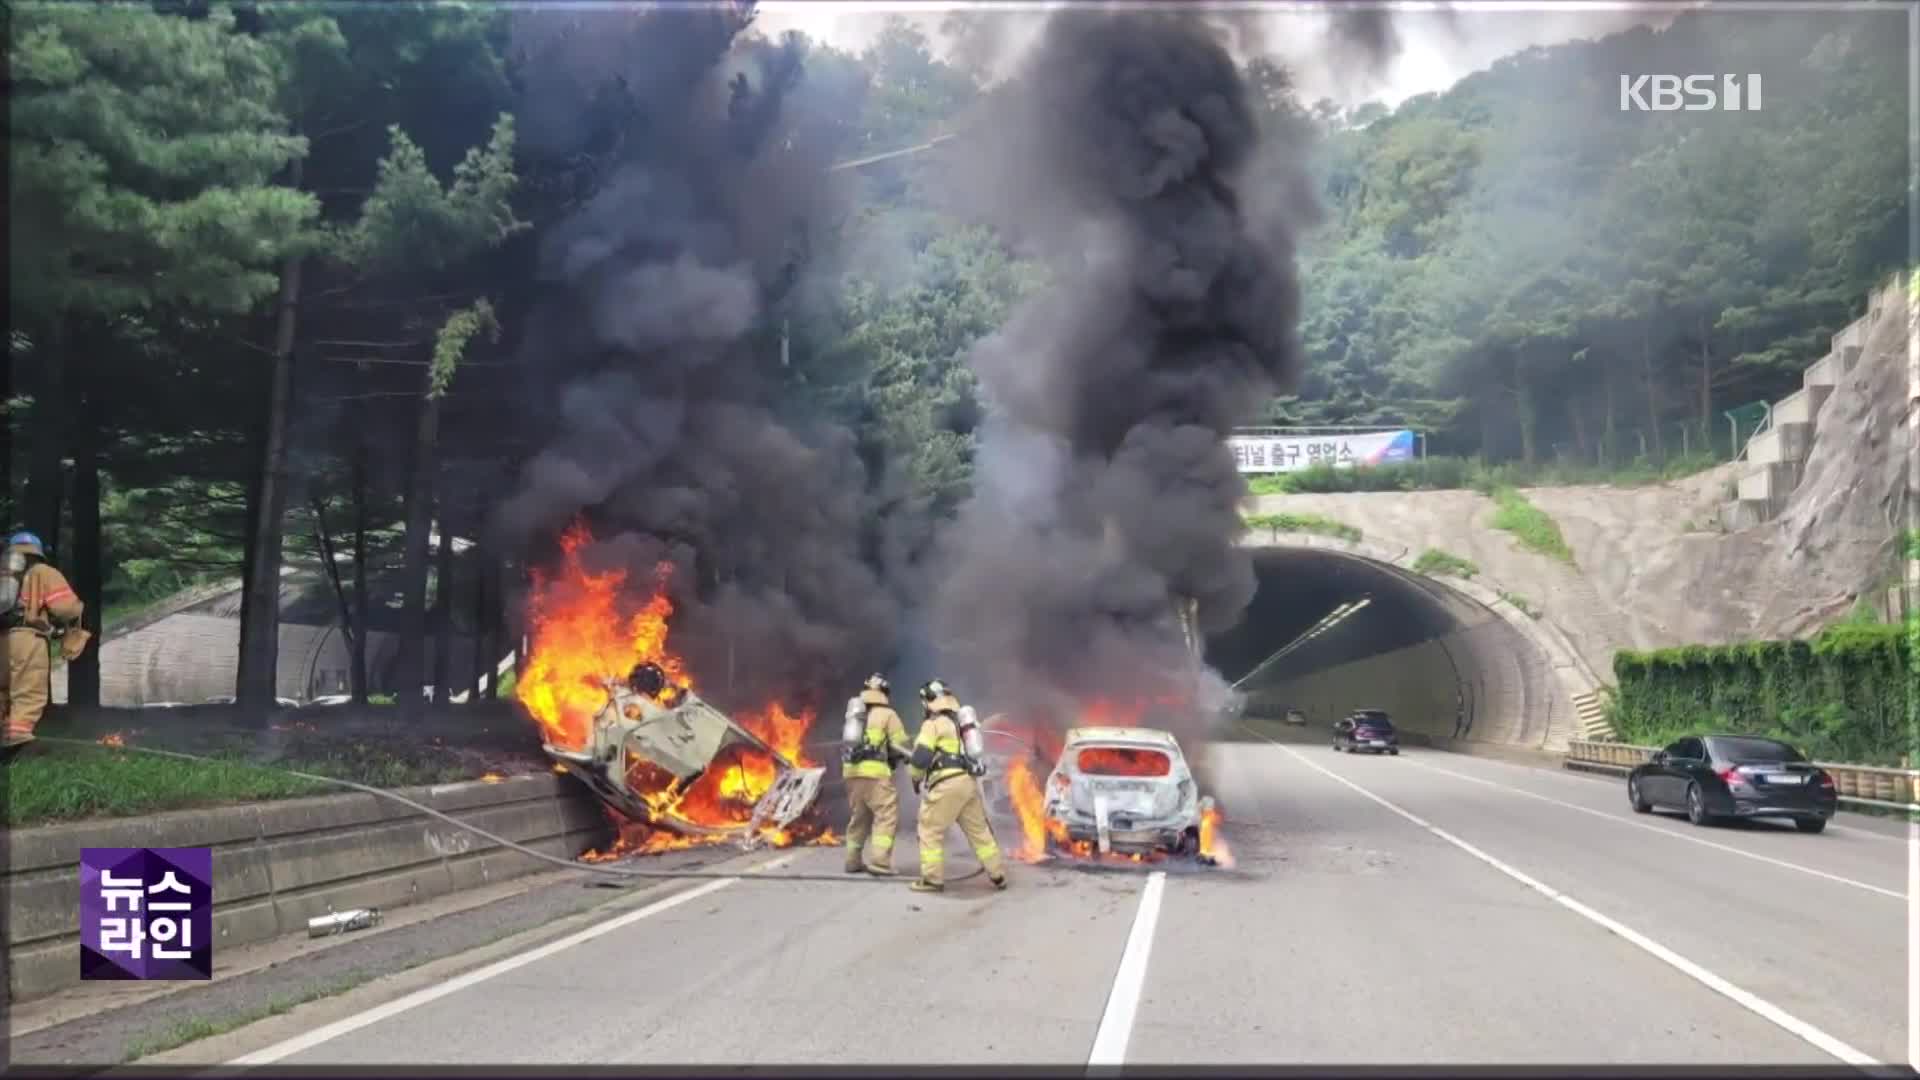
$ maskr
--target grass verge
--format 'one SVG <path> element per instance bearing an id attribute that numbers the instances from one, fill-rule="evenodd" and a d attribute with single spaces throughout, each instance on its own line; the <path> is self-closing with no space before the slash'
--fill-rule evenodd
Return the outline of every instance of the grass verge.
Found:
<path id="1" fill-rule="evenodd" d="M 1478 458 L 1430 457 L 1422 460 L 1365 467 L 1336 468 L 1322 465 L 1287 473 L 1255 476 L 1248 481 L 1250 495 L 1310 494 L 1471 489 L 1489 493 L 1503 487 L 1599 485 L 1644 486 L 1683 479 L 1721 464 L 1723 459 L 1706 453 L 1672 457 L 1658 463 L 1645 459 L 1617 466 L 1591 466 L 1556 464 L 1489 463 Z"/>
<path id="2" fill-rule="evenodd" d="M 1536 619 L 1540 618 L 1540 612 L 1532 606 L 1526 598 L 1520 595 L 1501 590 L 1499 593 L 1499 597 L 1531 618 Z"/>
<path id="3" fill-rule="evenodd" d="M 1479 571 L 1476 565 L 1469 560 L 1436 548 L 1428 548 L 1417 558 L 1412 567 L 1416 572 L 1431 576 L 1446 575 L 1467 579 L 1475 577 Z"/>
<path id="4" fill-rule="evenodd" d="M 1321 515 L 1283 513 L 1247 515 L 1244 520 L 1249 527 L 1269 530 L 1274 532 L 1303 533 L 1327 536 L 1353 542 L 1361 541 L 1363 535 L 1360 529 Z"/>
<path id="5" fill-rule="evenodd" d="M 5 767 L 7 826 L 16 827 L 103 816 L 122 817 L 166 811 L 335 793 L 341 789 L 288 774 L 289 769 L 385 787 L 449 782 L 470 777 L 469 769 L 441 761 L 403 757 L 374 747 L 350 746 L 269 765 L 244 761 L 230 751 L 200 762 L 144 755 L 133 750 L 44 744 L 9 761 Z"/>
<path id="6" fill-rule="evenodd" d="M 272 1016 L 282 1015 L 303 1004 L 344 993 L 367 983 L 375 977 L 374 972 L 356 972 L 317 984 L 293 995 L 278 997 L 237 1010 L 206 1016 L 197 1016 L 175 1021 L 155 1031 L 136 1037 L 127 1044 L 122 1061 L 126 1063 L 172 1050 L 192 1042 L 225 1034 Z"/>
<path id="7" fill-rule="evenodd" d="M 1526 499 L 1518 490 L 1509 487 L 1497 489 L 1492 495 L 1497 507 L 1492 523 L 1493 527 L 1513 534 L 1527 550 L 1550 557 L 1571 566 L 1575 563 L 1573 554 L 1553 518 Z"/>

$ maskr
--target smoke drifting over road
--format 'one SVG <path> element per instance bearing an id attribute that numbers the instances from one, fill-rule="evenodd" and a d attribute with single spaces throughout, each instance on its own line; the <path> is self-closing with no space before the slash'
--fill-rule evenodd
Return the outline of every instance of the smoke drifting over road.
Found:
<path id="1" fill-rule="evenodd" d="M 542 238 L 538 267 L 544 295 L 530 317 L 520 356 L 534 386 L 563 385 L 549 422 L 558 435 L 529 464 L 495 521 L 498 537 L 535 555 L 575 518 L 584 516 L 598 541 L 581 555 L 589 569 L 625 568 L 637 591 L 649 587 L 657 560 L 673 562 L 671 647 L 686 659 L 701 689 L 731 707 L 754 707 L 867 670 L 891 643 L 898 617 L 894 598 L 862 552 L 884 549 L 850 432 L 804 425 L 775 413 L 778 336 L 765 332 L 771 308 L 792 285 L 810 232 L 834 197 L 826 167 L 835 148 L 822 127 L 858 111 L 846 88 L 806 80 L 804 45 L 745 36 L 740 8 L 689 6 L 672 8 L 522 11 L 514 25 L 534 152 L 582 165 L 592 197 Z"/>
<path id="2" fill-rule="evenodd" d="M 1306 152 L 1262 143 L 1244 86 L 1218 30 L 1202 16 L 1125 11 L 1055 15 L 1021 73 L 998 92 L 976 126 L 978 174 L 962 180 L 1005 236 L 1027 240 L 1053 268 L 1055 283 L 970 356 L 990 411 L 976 460 L 975 495 L 948 534 L 936 636 L 947 675 L 994 707 L 1075 720 L 1078 705 L 1097 699 L 1150 700 L 1191 693 L 1182 638 L 1171 620 L 1173 596 L 1193 597 L 1204 630 L 1233 626 L 1255 589 L 1249 560 L 1235 545 L 1244 485 L 1223 439 L 1299 371 L 1299 290 L 1293 260 L 1297 204 L 1260 214 L 1240 187 L 1257 156 L 1266 185 L 1277 168 L 1299 180 Z M 1176 710 L 1154 721 L 1177 727 L 1184 717 Z M 1203 695 L 1224 690 L 1218 676 L 1209 676 Z"/>

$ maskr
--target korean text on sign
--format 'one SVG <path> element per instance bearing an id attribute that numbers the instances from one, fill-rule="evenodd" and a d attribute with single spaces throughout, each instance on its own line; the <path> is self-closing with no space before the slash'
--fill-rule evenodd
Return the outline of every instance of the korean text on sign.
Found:
<path id="1" fill-rule="evenodd" d="M 1290 472 L 1310 468 L 1367 466 L 1412 460 L 1414 439 L 1411 431 L 1395 431 L 1333 436 L 1238 435 L 1230 438 L 1229 445 L 1237 467 L 1241 472 L 1260 473 Z"/>
<path id="2" fill-rule="evenodd" d="M 210 848 L 88 848 L 81 851 L 81 976 L 89 980 L 203 980 L 212 977 L 212 862 Z"/>

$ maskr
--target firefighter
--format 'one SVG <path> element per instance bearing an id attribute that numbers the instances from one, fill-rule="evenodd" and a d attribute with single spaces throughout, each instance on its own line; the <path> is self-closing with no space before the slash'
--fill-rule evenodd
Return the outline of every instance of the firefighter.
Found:
<path id="1" fill-rule="evenodd" d="M 893 772 L 909 758 L 909 743 L 903 722 L 890 703 L 890 683 L 878 673 L 868 677 L 860 694 L 849 702 L 846 734 L 850 736 L 842 770 L 851 811 L 847 830 L 845 872 L 891 876 L 892 855 L 899 815 L 899 801 Z M 864 855 L 869 839 L 873 850 L 870 859 Z"/>
<path id="2" fill-rule="evenodd" d="M 0 609 L 5 611 L 7 662 L 4 670 L 6 714 L 0 748 L 11 751 L 30 742 L 50 696 L 50 643 L 57 639 L 67 660 L 77 659 L 87 642 L 89 633 L 78 626 L 84 607 L 63 575 L 45 559 L 44 545 L 34 533 L 22 531 L 9 536 L 5 552 L 5 574 L 0 579 Z"/>
<path id="3" fill-rule="evenodd" d="M 985 804 L 977 778 L 985 772 L 976 738 L 962 739 L 963 711 L 970 720 L 972 710 L 964 710 L 945 683 L 936 678 L 920 689 L 926 715 L 917 735 L 910 762 L 910 774 L 916 795 L 920 795 L 918 830 L 920 874 L 910 887 L 917 892 L 943 891 L 944 843 L 948 828 L 957 823 L 996 889 L 1008 887 L 1004 863 L 986 817 Z"/>

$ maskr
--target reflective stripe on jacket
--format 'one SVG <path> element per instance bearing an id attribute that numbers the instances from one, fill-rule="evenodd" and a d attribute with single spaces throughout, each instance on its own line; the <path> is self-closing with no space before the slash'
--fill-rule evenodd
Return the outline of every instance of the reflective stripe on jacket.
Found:
<path id="1" fill-rule="evenodd" d="M 916 782 L 934 783 L 952 776 L 966 774 L 965 767 L 953 762 L 961 756 L 963 748 L 955 719 L 943 713 L 935 713 L 924 722 L 917 734 L 914 757 L 910 772 Z"/>

